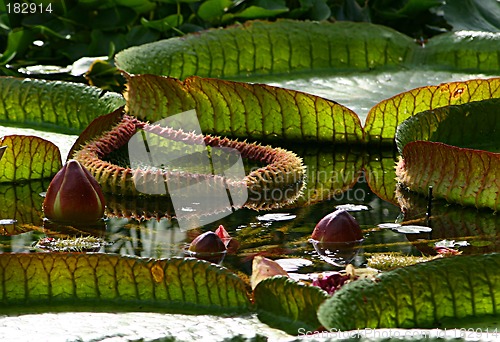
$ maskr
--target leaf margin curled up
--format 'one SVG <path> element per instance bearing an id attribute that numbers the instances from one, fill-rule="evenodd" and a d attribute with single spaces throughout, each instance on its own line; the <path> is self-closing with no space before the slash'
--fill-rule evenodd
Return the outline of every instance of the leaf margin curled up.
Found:
<path id="1" fill-rule="evenodd" d="M 82 84 L 62 81 L 54 81 L 28 78 L 0 77 L 0 124 L 11 125 L 35 128 L 68 134 L 78 134 L 97 116 L 108 113 L 125 104 L 122 95 L 114 92 L 104 92 L 99 88 Z"/>
<path id="2" fill-rule="evenodd" d="M 500 175 L 500 153 L 496 153 L 453 146 L 439 142 L 421 141 L 414 141 L 405 145 L 402 154 L 402 158 L 397 165 L 396 172 L 399 182 L 412 191 L 422 194 L 427 194 L 429 186 L 433 186 L 433 197 L 442 198 L 449 202 L 456 203 L 465 206 L 474 206 L 479 209 L 488 208 L 495 210 L 500 210 L 500 198 L 498 194 Z M 479 164 L 483 168 L 476 168 Z"/>
<path id="3" fill-rule="evenodd" d="M 319 321 L 328 329 L 336 329 L 344 331 L 357 329 L 392 328 L 437 328 L 442 320 L 450 320 L 450 327 L 462 328 L 465 320 L 471 317 L 488 317 L 499 312 L 500 294 L 500 253 L 493 254 L 460 256 L 441 258 L 435 260 L 381 273 L 375 281 L 363 279 L 350 283 L 343 287 L 321 305 L 318 311 Z"/>
<path id="4" fill-rule="evenodd" d="M 251 138 L 266 141 L 320 141 L 350 144 L 363 143 L 363 132 L 359 117 L 348 108 L 335 102 L 310 94 L 262 84 L 255 84 L 192 76 L 183 81 L 174 78 L 154 75 L 128 75 L 128 88 L 125 96 L 127 103 L 126 109 L 129 114 L 145 120 L 156 121 L 195 108 L 203 132 L 237 138 Z"/>
<path id="5" fill-rule="evenodd" d="M 393 144 L 394 137 L 398 126 L 405 120 L 423 111 L 430 110 L 450 105 L 456 105 L 488 99 L 495 98 L 500 98 L 500 77 L 494 77 L 485 79 L 473 79 L 463 82 L 455 82 L 443 83 L 439 85 L 419 87 L 396 95 L 380 102 L 370 109 L 364 125 L 365 141 L 368 143 L 375 142 Z"/>
<path id="6" fill-rule="evenodd" d="M 497 194 L 500 190 L 500 154 L 498 150 L 500 122 L 498 118 L 497 111 L 500 104 L 500 99 L 495 98 L 486 100 L 442 107 L 429 111 L 421 112 L 406 120 L 398 127 L 396 134 L 396 143 L 402 157 L 396 166 L 396 175 L 403 186 L 413 191 L 426 195 L 428 191 L 429 186 L 433 186 L 433 195 L 437 198 L 442 198 L 449 202 L 480 208 L 500 209 L 500 198 Z"/>
<path id="7" fill-rule="evenodd" d="M 270 326 L 278 328 L 292 335 L 296 335 L 301 328 L 314 331 L 320 328 L 320 323 L 316 315 L 317 310 L 320 304 L 324 302 L 329 296 L 326 292 L 318 287 L 304 284 L 291 279 L 287 276 L 278 275 L 265 279 L 258 283 L 253 293 L 253 297 L 258 313 L 259 319 Z"/>
<path id="8" fill-rule="evenodd" d="M 126 49 L 118 53 L 114 59 L 117 67 L 131 74 L 151 74 L 168 76 L 183 79 L 193 75 L 226 79 L 245 78 L 249 76 L 332 70 L 370 70 L 380 67 L 391 67 L 398 66 L 410 61 L 417 46 L 410 37 L 387 27 L 368 23 L 340 21 L 333 23 L 325 21 L 320 22 L 280 19 L 274 22 L 259 20 L 248 21 L 241 25 L 236 25 L 221 29 L 213 29 L 177 38 L 172 38 Z"/>
<path id="9" fill-rule="evenodd" d="M 0 145 L 8 146 L 0 160 L 0 183 L 5 182 L 19 182 L 37 179 L 49 178 L 55 175 L 62 166 L 61 155 L 58 147 L 51 142 L 36 136 L 18 135 L 7 135 L 0 139 Z"/>
<path id="10" fill-rule="evenodd" d="M 93 253 L 11 253 L 0 255 L 0 312 L 31 312 L 41 309 L 56 311 L 94 310 L 113 311 L 119 310 L 124 311 L 146 310 L 175 313 L 209 313 L 220 314 L 249 312 L 250 302 L 245 285 L 239 277 L 225 268 L 202 260 L 191 258 L 150 259 L 110 254 Z"/>

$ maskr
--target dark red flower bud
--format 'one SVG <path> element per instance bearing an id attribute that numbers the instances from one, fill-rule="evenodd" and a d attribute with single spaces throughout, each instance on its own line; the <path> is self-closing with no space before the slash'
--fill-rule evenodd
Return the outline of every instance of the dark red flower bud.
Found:
<path id="1" fill-rule="evenodd" d="M 216 234 L 214 232 L 208 231 L 196 237 L 191 243 L 188 249 L 189 254 L 192 256 L 209 261 L 214 263 L 218 263 L 222 261 L 226 253 L 226 247 L 224 243 L 220 237 Z"/>
<path id="2" fill-rule="evenodd" d="M 224 243 L 218 235 L 213 232 L 209 231 L 196 237 L 191 243 L 189 247 L 189 251 L 197 253 L 218 253 L 226 251 L 226 247 Z"/>
<path id="3" fill-rule="evenodd" d="M 69 160 L 66 164 L 55 176 L 48 187 L 43 205 L 43 209 L 45 217 L 53 221 L 69 223 L 74 225 L 95 223 L 104 216 L 105 203 L 101 188 L 97 182 L 90 173 L 77 160 Z"/>
<path id="4" fill-rule="evenodd" d="M 350 242 L 360 240 L 363 238 L 362 232 L 358 223 L 346 210 L 337 210 L 327 215 L 318 222 L 312 234 L 311 238 L 321 243 L 330 242 Z"/>

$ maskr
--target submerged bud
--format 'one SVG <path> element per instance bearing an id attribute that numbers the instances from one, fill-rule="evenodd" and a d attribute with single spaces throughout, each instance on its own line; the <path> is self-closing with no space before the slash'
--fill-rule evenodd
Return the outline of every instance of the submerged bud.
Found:
<path id="1" fill-rule="evenodd" d="M 208 231 L 196 237 L 191 243 L 188 249 L 188 255 L 214 263 L 221 263 L 226 255 L 226 247 L 224 243 L 220 237 L 216 234 L 214 232 Z"/>
<path id="2" fill-rule="evenodd" d="M 345 210 L 337 210 L 327 215 L 318 222 L 312 234 L 311 238 L 321 243 L 330 242 L 351 242 L 361 240 L 363 237 L 360 227 L 356 220 Z"/>
<path id="3" fill-rule="evenodd" d="M 191 252 L 207 254 L 214 253 L 220 253 L 226 251 L 226 247 L 224 243 L 220 237 L 216 234 L 214 232 L 208 231 L 196 237 L 191 243 L 189 247 L 189 251 Z"/>
<path id="4" fill-rule="evenodd" d="M 46 218 L 54 221 L 74 224 L 85 224 L 94 223 L 103 217 L 105 205 L 101 188 L 97 182 L 90 173 L 77 160 L 69 160 L 55 176 L 49 185 L 43 205 L 43 210 Z"/>

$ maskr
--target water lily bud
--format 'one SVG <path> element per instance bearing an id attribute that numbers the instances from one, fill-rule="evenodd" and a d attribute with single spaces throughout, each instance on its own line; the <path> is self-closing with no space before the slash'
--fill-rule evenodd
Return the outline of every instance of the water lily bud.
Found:
<path id="1" fill-rule="evenodd" d="M 48 187 L 43 205 L 43 209 L 45 217 L 53 221 L 75 224 L 85 224 L 94 223 L 103 217 L 105 205 L 104 198 L 100 186 L 90 173 L 77 160 L 69 160 L 55 176 Z"/>
<path id="2" fill-rule="evenodd" d="M 191 243 L 189 247 L 189 251 L 191 252 L 208 254 L 211 253 L 220 253 L 226 251 L 226 247 L 224 243 L 220 237 L 216 234 L 214 232 L 208 231 L 196 237 Z"/>
<path id="3" fill-rule="evenodd" d="M 188 249 L 188 254 L 197 258 L 212 262 L 213 263 L 221 263 L 226 255 L 226 247 L 224 243 L 220 237 L 216 234 L 214 232 L 208 231 L 196 237 L 191 243 Z"/>
<path id="4" fill-rule="evenodd" d="M 223 225 L 220 225 L 216 230 L 215 232 L 221 239 L 224 243 L 227 249 L 228 254 L 235 254 L 239 248 L 240 244 L 239 243 L 236 239 L 232 238 Z"/>
<path id="5" fill-rule="evenodd" d="M 346 210 L 337 210 L 327 215 L 318 222 L 311 236 L 313 239 L 322 243 L 329 242 L 350 242 L 360 240 L 363 238 L 362 232 L 358 223 Z"/>
<path id="6" fill-rule="evenodd" d="M 227 247 L 232 238 L 224 227 L 223 225 L 218 225 L 220 226 L 216 229 L 215 234 L 219 236 L 224 243 L 226 247 Z"/>

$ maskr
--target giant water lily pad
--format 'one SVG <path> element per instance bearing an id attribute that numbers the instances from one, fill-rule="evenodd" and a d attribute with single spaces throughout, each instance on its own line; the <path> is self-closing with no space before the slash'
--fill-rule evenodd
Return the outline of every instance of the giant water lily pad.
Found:
<path id="1" fill-rule="evenodd" d="M 318 328 L 320 324 L 316 316 L 316 311 L 319 306 L 328 296 L 326 292 L 317 287 L 310 286 L 291 280 L 285 276 L 276 276 L 261 281 L 254 290 L 254 300 L 258 310 L 261 320 L 272 326 L 278 327 L 286 331 L 291 334 L 297 333 L 300 328 L 311 330 Z"/>
<path id="2" fill-rule="evenodd" d="M 499 273 L 500 254 L 473 256 L 462 256 L 440 259 L 383 273 L 375 280 L 359 280 L 345 286 L 332 297 L 323 303 L 318 312 L 319 321 L 328 329 L 334 328 L 342 331 L 360 328 L 432 328 L 441 326 L 443 320 L 447 320 L 451 327 L 462 328 L 467 317 L 482 317 L 486 323 L 491 315 L 498 315 L 500 290 Z"/>
<path id="3" fill-rule="evenodd" d="M 394 96 L 388 99 L 382 101 L 372 108 L 368 114 L 365 125 L 366 140 L 371 141 L 393 141 L 397 126 L 406 119 L 420 112 L 437 108 L 449 105 L 455 105 L 487 99 L 500 97 L 500 78 L 491 78 L 489 79 L 473 79 L 462 82 L 451 82 L 433 86 L 418 87 L 414 89 Z"/>
<path id="4" fill-rule="evenodd" d="M 1 152 L 3 155 L 0 161 L 0 182 L 17 182 L 35 179 L 41 179 L 54 176 L 61 167 L 61 158 L 59 149 L 52 142 L 33 136 L 27 136 L 11 135 L 0 138 L 0 145 L 4 145 L 7 147 Z"/>
<path id="5" fill-rule="evenodd" d="M 13 125 L 54 131 L 69 134 L 78 134 L 96 117 L 108 113 L 124 104 L 124 99 L 119 93 L 106 92 L 96 87 L 91 87 L 81 84 L 58 81 L 51 81 L 5 77 L 0 77 L 0 124 Z"/>
<path id="6" fill-rule="evenodd" d="M 253 84 L 198 77 L 189 77 L 183 82 L 173 78 L 150 75 L 128 76 L 127 106 L 129 114 L 152 121 L 156 121 L 171 115 L 180 113 L 192 109 L 196 109 L 202 131 L 220 135 L 228 135 L 234 137 L 250 137 L 254 139 L 278 141 L 320 141 L 353 144 L 361 142 L 363 135 L 359 118 L 354 112 L 339 104 L 307 93 L 259 84 Z"/>
<path id="7" fill-rule="evenodd" d="M 263 75 L 272 83 L 268 75 L 280 77 L 285 73 L 291 75 L 331 74 L 348 71 L 399 70 L 406 68 L 449 70 L 477 71 L 495 73 L 499 68 L 497 54 L 494 42 L 500 41 L 500 34 L 494 33 L 454 32 L 433 37 L 424 47 L 415 43 L 408 37 L 384 27 L 365 23 L 338 22 L 333 24 L 324 22 L 319 23 L 282 20 L 275 23 L 256 21 L 222 30 L 211 30 L 195 35 L 188 35 L 182 38 L 170 39 L 124 50 L 116 56 L 116 62 L 119 67 L 132 74 L 149 73 L 185 79 L 193 75 L 243 80 L 249 76 L 255 82 L 256 76 Z M 469 102 L 498 96 L 498 85 L 477 80 L 470 82 L 427 87 L 382 102 L 371 110 L 366 120 L 365 135 L 367 141 L 392 143 L 396 127 L 406 118 L 417 112 L 449 104 Z M 233 114 L 234 106 L 221 105 Z M 267 116 L 274 114 L 263 108 Z M 210 129 L 218 130 L 212 122 Z M 318 119 L 318 126 L 323 126 L 322 121 Z M 206 89 L 214 89 L 208 83 Z M 342 121 L 342 116 L 338 113 L 338 120 Z M 215 111 L 208 107 L 209 114 Z M 181 92 L 179 102 L 184 98 Z M 325 126 L 327 136 L 329 126 Z M 299 123 L 303 116 L 299 115 Z"/>
<path id="8" fill-rule="evenodd" d="M 405 121 L 399 128 L 396 136 L 397 142 L 402 158 L 397 169 L 397 174 L 401 182 L 411 190 L 424 194 L 428 193 L 428 187 L 432 186 L 434 196 L 446 199 L 447 201 L 482 208 L 486 207 L 495 210 L 500 209 L 500 198 L 498 194 L 500 187 L 500 154 L 498 154 L 500 121 L 497 114 L 500 103 L 500 99 L 493 99 L 456 106 L 450 106 L 420 113 Z"/>
<path id="9" fill-rule="evenodd" d="M 128 49 L 117 54 L 116 61 L 118 67 L 132 74 L 146 73 L 169 76 L 181 79 L 194 75 L 205 77 L 232 78 L 236 76 L 276 74 L 293 72 L 316 71 L 335 68 L 342 70 L 368 70 L 375 67 L 400 65 L 411 58 L 414 44 L 410 38 L 389 28 L 365 23 L 339 22 L 333 24 L 326 22 L 310 22 L 287 20 L 280 20 L 276 22 L 255 21 L 224 29 L 209 30 L 201 34 L 194 34 L 179 38 L 165 40 Z"/>
<path id="10" fill-rule="evenodd" d="M 109 310 L 119 304 L 123 310 L 145 310 L 179 312 L 190 313 L 194 312 L 216 313 L 245 312 L 249 310 L 250 303 L 243 282 L 229 271 L 213 264 L 195 259 L 176 258 L 167 260 L 152 260 L 104 254 L 43 254 L 0 254 L 0 279 L 2 312 L 21 310 L 32 311 L 41 306 L 56 311 L 70 311 L 75 309 L 74 303 L 78 303 L 80 310 L 99 307 L 103 310 Z"/>

